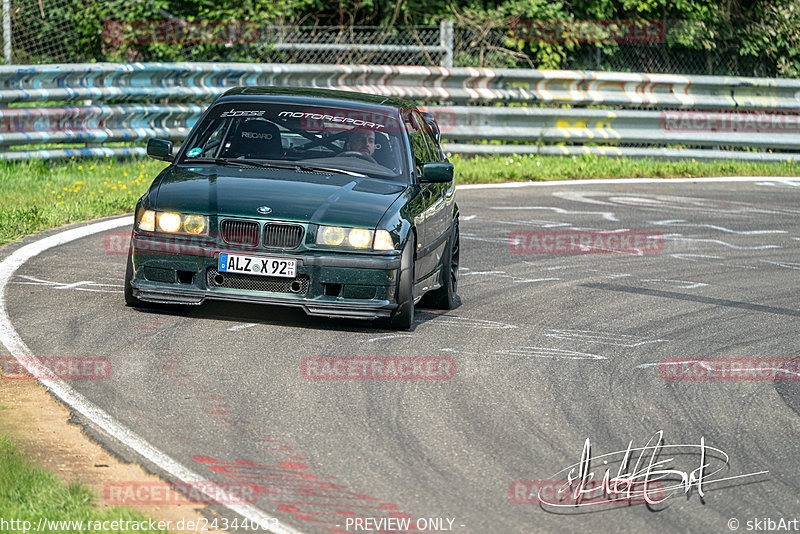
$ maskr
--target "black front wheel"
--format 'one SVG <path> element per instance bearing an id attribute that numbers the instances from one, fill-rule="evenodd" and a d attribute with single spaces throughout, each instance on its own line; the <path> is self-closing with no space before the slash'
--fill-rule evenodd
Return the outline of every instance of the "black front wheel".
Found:
<path id="1" fill-rule="evenodd" d="M 441 287 L 427 295 L 427 301 L 430 306 L 437 309 L 451 310 L 457 306 L 457 290 L 460 256 L 460 238 L 459 234 L 458 221 L 456 220 L 453 227 L 446 251 L 443 256 L 441 271 Z"/>
<path id="2" fill-rule="evenodd" d="M 414 296 L 413 292 L 414 288 L 414 262 L 415 240 L 412 232 L 408 238 L 401 257 L 401 267 L 399 272 L 396 299 L 398 306 L 388 321 L 388 326 L 393 329 L 398 330 L 409 330 L 413 327 L 415 309 Z"/>

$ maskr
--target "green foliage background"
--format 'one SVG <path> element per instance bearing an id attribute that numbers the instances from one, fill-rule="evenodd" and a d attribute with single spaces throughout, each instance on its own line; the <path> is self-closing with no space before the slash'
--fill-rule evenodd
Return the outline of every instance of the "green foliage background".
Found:
<path id="1" fill-rule="evenodd" d="M 589 47 L 571 38 L 550 42 L 531 42 L 510 31 L 515 23 L 525 19 L 570 21 L 593 20 L 634 20 L 663 21 L 667 29 L 666 42 L 648 52 L 693 60 L 697 64 L 709 66 L 703 73 L 793 77 L 800 73 L 800 0 L 385 0 L 43 0 L 14 0 L 18 3 L 30 2 L 38 16 L 28 20 L 15 20 L 15 39 L 46 42 L 66 33 L 66 57 L 73 61 L 268 61 L 269 44 L 230 47 L 223 44 L 198 44 L 190 47 L 161 44 L 132 44 L 115 47 L 102 32 L 107 21 L 197 20 L 212 21 L 237 21 L 267 25 L 297 25 L 310 28 L 325 26 L 380 26 L 387 32 L 402 32 L 404 27 L 419 25 L 435 25 L 444 19 L 454 20 L 457 29 L 470 29 L 477 33 L 489 28 L 507 32 L 503 55 L 482 54 L 467 41 L 456 56 L 457 66 L 519 67 L 548 69 L 573 68 L 579 52 L 592 57 L 597 47 L 604 58 L 611 58 L 609 70 L 625 70 L 626 56 L 640 51 L 627 52 L 611 40 Z M 43 63 L 48 58 L 25 57 L 15 57 L 15 63 Z M 631 63 L 630 70 L 646 70 L 646 65 Z M 674 72 L 681 72 L 680 62 L 676 62 Z"/>

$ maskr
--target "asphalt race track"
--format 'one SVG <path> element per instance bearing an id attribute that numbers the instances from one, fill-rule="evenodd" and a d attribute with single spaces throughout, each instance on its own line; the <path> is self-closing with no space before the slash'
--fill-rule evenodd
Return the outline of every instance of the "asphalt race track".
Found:
<path id="1" fill-rule="evenodd" d="M 461 307 L 446 313 L 419 308 L 414 332 L 378 330 L 361 323 L 308 318 L 298 310 L 212 302 L 197 308 L 144 311 L 124 307 L 122 286 L 127 248 L 113 245 L 130 227 L 93 235 L 48 249 L 26 262 L 14 274 L 5 291 L 7 312 L 16 331 L 35 356 L 108 357 L 112 371 L 108 380 L 70 380 L 69 385 L 132 432 L 185 467 L 221 485 L 244 482 L 256 496 L 255 507 L 281 521 L 280 532 L 360 532 L 346 518 L 410 517 L 412 528 L 421 517 L 462 533 L 595 532 L 729 532 L 734 517 L 742 530 L 754 519 L 791 520 L 800 510 L 800 384 L 789 370 L 775 378 L 697 380 L 675 379 L 661 362 L 754 358 L 789 362 L 800 357 L 800 180 L 758 179 L 728 182 L 581 183 L 509 188 L 466 188 L 459 191 L 462 242 Z M 671 471 L 656 505 L 639 498 L 561 506 L 545 492 L 541 503 L 524 488 L 548 484 L 515 481 L 566 481 L 569 466 L 578 474 L 584 444 L 590 438 L 595 479 L 618 475 L 621 455 L 597 457 L 645 445 L 661 430 L 664 447 L 651 468 Z M 311 380 L 300 371 L 304 357 L 442 357 L 454 365 L 455 376 L 441 380 Z M 511 232 L 617 231 L 661 232 L 664 249 L 647 253 L 535 254 L 509 246 Z M 159 469 L 80 417 L 90 434 L 122 457 Z M 218 513 L 234 519 L 232 509 L 217 506 Z"/>

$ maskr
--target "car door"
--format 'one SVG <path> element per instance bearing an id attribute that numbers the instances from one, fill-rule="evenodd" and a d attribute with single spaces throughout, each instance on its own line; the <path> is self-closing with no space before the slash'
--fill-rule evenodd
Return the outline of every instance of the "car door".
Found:
<path id="1" fill-rule="evenodd" d="M 438 199 L 435 203 L 434 215 L 435 221 L 432 225 L 438 230 L 437 239 L 434 243 L 434 254 L 437 258 L 437 266 L 445 252 L 453 218 L 455 199 L 455 182 L 453 178 L 449 183 L 429 184 L 436 187 L 436 195 Z M 434 127 L 438 131 L 433 118 L 427 120 L 423 115 L 424 125 L 424 136 L 430 147 L 435 162 L 447 162 L 446 158 L 439 143 L 439 136 L 434 131 Z"/>
<path id="2" fill-rule="evenodd" d="M 425 121 L 416 110 L 411 110 L 406 117 L 406 123 L 411 143 L 415 177 L 420 188 L 423 210 L 416 221 L 418 234 L 416 279 L 420 280 L 428 276 L 439 266 L 446 242 L 450 223 L 445 223 L 446 199 L 444 192 L 447 188 L 447 184 L 421 183 L 423 166 L 427 163 L 439 161 L 439 156 L 435 142 L 426 127 Z M 429 284 L 423 284 L 422 289 L 426 289 Z"/>

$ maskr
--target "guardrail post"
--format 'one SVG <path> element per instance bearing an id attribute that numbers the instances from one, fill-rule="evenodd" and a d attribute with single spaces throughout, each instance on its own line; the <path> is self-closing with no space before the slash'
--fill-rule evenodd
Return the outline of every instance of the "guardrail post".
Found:
<path id="1" fill-rule="evenodd" d="M 2 10 L 3 40 L 4 60 L 5 64 L 12 64 L 12 46 L 11 23 L 11 0 L 2 0 Z"/>
<path id="2" fill-rule="evenodd" d="M 442 56 L 440 63 L 442 67 L 449 68 L 453 68 L 454 54 L 454 26 L 452 20 L 442 20 L 440 23 L 440 46 L 444 48 L 445 52 Z"/>
<path id="3" fill-rule="evenodd" d="M 94 142 L 88 139 L 85 144 L 85 148 L 98 148 L 103 147 L 103 143 Z M 87 100 L 83 100 L 83 106 L 90 107 L 94 105 L 93 100 L 89 99 L 85 99 Z"/>

